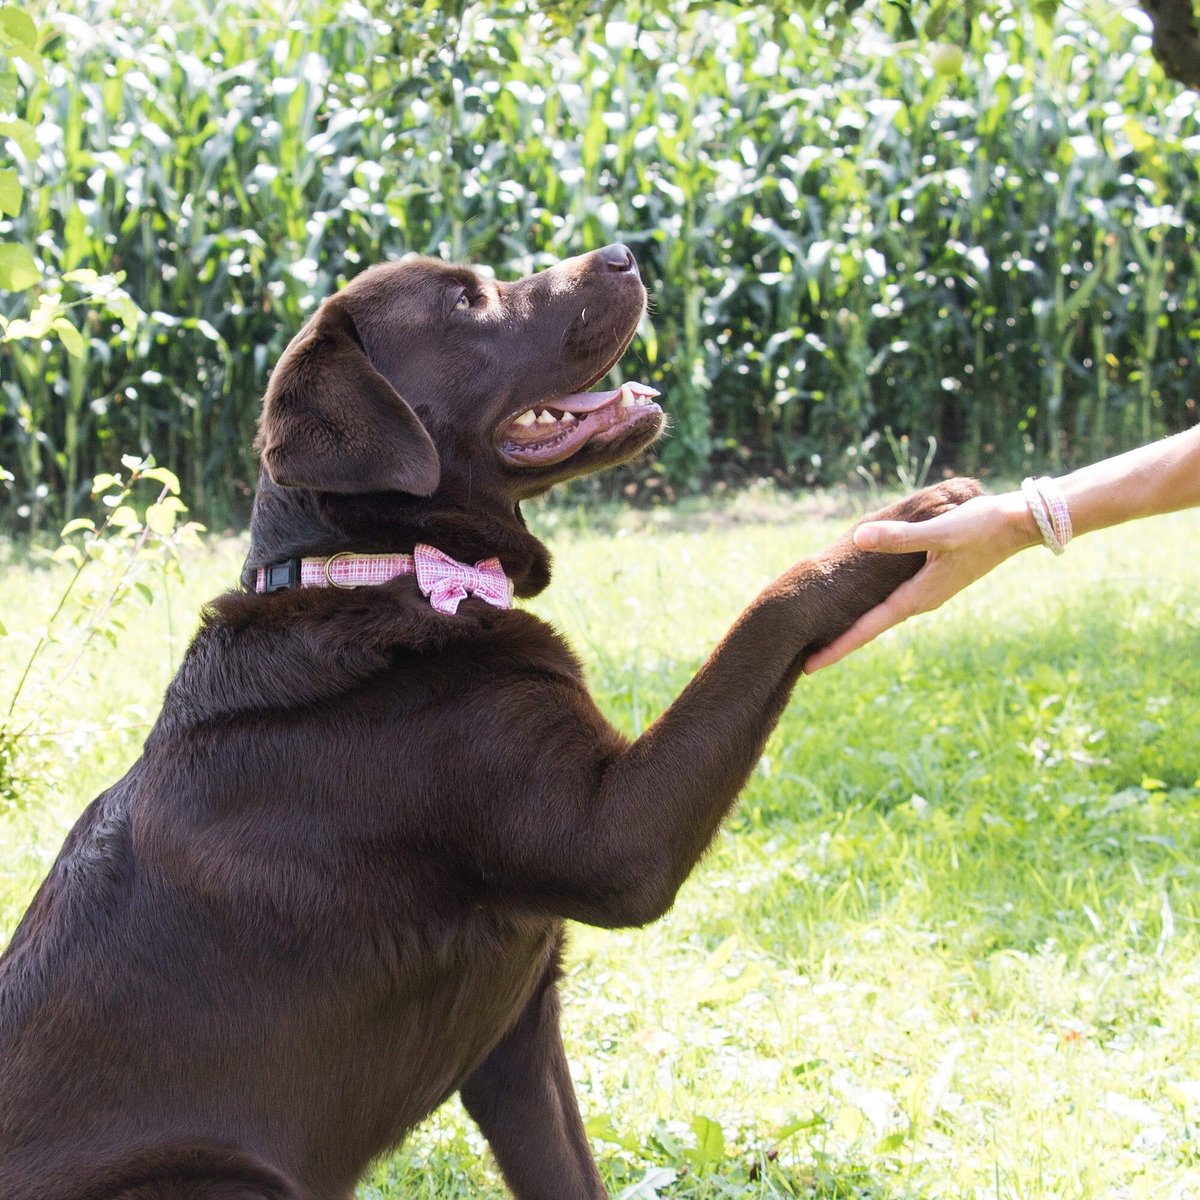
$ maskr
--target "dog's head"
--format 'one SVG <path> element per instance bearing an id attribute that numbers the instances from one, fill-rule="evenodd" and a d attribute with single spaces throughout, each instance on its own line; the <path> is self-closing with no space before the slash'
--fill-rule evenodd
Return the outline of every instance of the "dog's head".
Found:
<path id="1" fill-rule="evenodd" d="M 500 282 L 467 268 L 424 258 L 371 268 L 326 302 L 291 343 L 274 371 L 265 399 L 259 442 L 265 468 L 275 485 L 338 495 L 393 493 L 450 499 L 466 485 L 514 502 L 545 490 L 557 481 L 619 463 L 645 448 L 661 431 L 663 416 L 650 391 L 635 385 L 609 392 L 586 392 L 616 364 L 632 338 L 644 311 L 646 294 L 630 251 L 616 244 L 514 282 Z"/>
<path id="2" fill-rule="evenodd" d="M 518 504 L 560 481 L 622 462 L 651 444 L 665 421 L 651 390 L 632 384 L 608 392 L 587 392 L 617 363 L 644 313 L 646 296 L 631 252 L 619 244 L 571 259 L 516 282 L 501 282 L 468 268 L 420 258 L 371 268 L 325 302 L 287 348 L 269 381 L 258 438 L 263 464 L 251 522 L 251 547 L 242 578 L 249 585 L 263 563 L 342 551 L 405 551 L 424 540 L 463 560 L 497 553 L 521 596 L 537 593 L 549 579 L 548 552 L 526 529 Z"/>

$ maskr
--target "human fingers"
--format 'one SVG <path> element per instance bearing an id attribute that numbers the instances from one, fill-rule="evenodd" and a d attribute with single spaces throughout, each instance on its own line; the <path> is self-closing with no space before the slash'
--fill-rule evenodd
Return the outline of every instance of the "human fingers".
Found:
<path id="1" fill-rule="evenodd" d="M 919 531 L 929 522 L 914 524 L 897 521 L 876 521 L 863 523 L 852 531 L 853 540 L 860 549 L 884 553 L 903 553 L 926 549 Z"/>
<path id="2" fill-rule="evenodd" d="M 853 539 L 860 549 L 883 553 L 940 552 L 964 551 L 991 554 L 993 549 L 1002 550 L 1001 558 L 1040 539 L 1021 492 L 991 496 L 977 496 L 930 520 L 910 523 L 902 521 L 882 520 L 864 522 L 853 531 Z"/>
<path id="3" fill-rule="evenodd" d="M 853 532 L 853 540 L 860 549 L 884 553 L 906 553 L 944 549 L 959 542 L 962 536 L 964 522 L 959 513 L 973 501 L 969 501 L 964 505 L 926 521 L 910 522 L 891 520 L 868 521 L 858 526 Z"/>

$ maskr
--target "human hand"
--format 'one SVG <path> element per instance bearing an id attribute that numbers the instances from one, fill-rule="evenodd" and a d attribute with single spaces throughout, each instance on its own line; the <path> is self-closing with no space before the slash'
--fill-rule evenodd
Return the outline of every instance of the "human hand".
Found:
<path id="1" fill-rule="evenodd" d="M 1037 526 L 1020 491 L 999 496 L 978 496 L 931 520 L 911 524 L 899 521 L 871 521 L 858 526 L 852 535 L 860 549 L 891 554 L 927 551 L 927 561 L 918 573 L 895 590 L 884 602 L 867 612 L 831 644 L 807 658 L 803 670 L 809 674 L 834 663 L 908 617 L 934 609 L 1019 550 L 1041 542 Z"/>

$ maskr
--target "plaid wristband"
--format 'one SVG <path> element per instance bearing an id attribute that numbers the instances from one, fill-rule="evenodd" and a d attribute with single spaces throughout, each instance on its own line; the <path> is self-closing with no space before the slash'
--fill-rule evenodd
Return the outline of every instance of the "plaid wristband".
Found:
<path id="1" fill-rule="evenodd" d="M 1041 533 L 1044 545 L 1057 555 L 1061 555 L 1072 536 L 1072 527 L 1068 505 L 1056 483 L 1052 478 L 1044 476 L 1036 479 L 1029 477 L 1022 481 L 1022 492 Z"/>

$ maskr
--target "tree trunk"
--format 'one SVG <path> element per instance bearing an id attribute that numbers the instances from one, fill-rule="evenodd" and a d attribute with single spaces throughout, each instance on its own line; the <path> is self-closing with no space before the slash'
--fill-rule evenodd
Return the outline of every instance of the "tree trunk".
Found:
<path id="1" fill-rule="evenodd" d="M 1200 29 L 1193 6 L 1193 0 L 1141 0 L 1153 23 L 1152 52 L 1168 77 L 1189 87 L 1200 89 Z"/>

